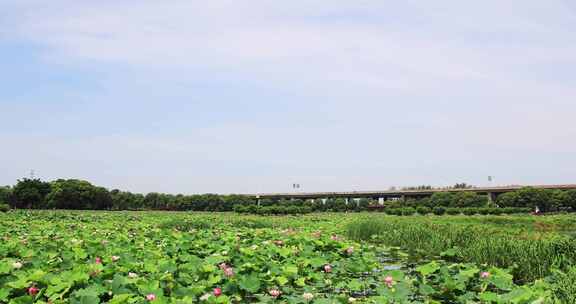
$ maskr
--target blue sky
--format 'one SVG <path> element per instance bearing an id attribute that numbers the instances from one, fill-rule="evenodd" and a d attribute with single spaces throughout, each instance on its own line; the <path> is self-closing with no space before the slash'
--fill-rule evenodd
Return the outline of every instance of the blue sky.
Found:
<path id="1" fill-rule="evenodd" d="M 546 183 L 576 183 L 576 7 L 572 0 L 402 1 L 183 1 L 140 1 L 4 0 L 0 2 L 0 184 L 10 184 L 34 169 L 41 178 L 82 178 L 104 186 L 140 192 L 203 193 L 207 192 L 230 193 L 290 191 L 292 183 L 300 183 L 303 191 L 367 190 L 420 184 L 447 185 L 462 182 L 485 186 L 488 174 L 496 177 L 495 184 Z"/>

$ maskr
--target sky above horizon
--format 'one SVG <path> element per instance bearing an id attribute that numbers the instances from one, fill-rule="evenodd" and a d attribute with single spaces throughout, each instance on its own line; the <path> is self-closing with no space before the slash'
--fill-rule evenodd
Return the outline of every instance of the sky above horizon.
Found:
<path id="1" fill-rule="evenodd" d="M 495 185 L 576 183 L 576 2 L 571 0 L 401 1 L 299 1 L 230 0 L 196 1 L 118 0 L 80 1 L 0 0 L 0 184 L 13 184 L 32 170 L 42 179 L 71 178 L 87 179 L 97 185 L 139 192 L 224 193 L 289 192 L 293 183 L 301 184 L 300 191 L 354 191 L 426 184 L 440 186 L 463 182 L 480 186 L 489 184 L 486 176 L 495 176 Z"/>

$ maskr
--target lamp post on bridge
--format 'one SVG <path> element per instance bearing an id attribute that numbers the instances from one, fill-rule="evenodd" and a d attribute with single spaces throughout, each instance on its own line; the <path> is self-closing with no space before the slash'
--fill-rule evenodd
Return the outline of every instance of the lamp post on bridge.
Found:
<path id="1" fill-rule="evenodd" d="M 294 193 L 298 193 L 298 191 L 300 188 L 300 184 L 298 184 L 294 183 L 293 185 L 292 183 L 292 189 L 294 189 Z M 292 197 L 292 200 L 294 200 L 294 197 Z"/>
<path id="2" fill-rule="evenodd" d="M 295 183 L 292 185 L 295 192 L 299 192 L 298 191 L 301 187 L 301 185 L 297 183 Z"/>

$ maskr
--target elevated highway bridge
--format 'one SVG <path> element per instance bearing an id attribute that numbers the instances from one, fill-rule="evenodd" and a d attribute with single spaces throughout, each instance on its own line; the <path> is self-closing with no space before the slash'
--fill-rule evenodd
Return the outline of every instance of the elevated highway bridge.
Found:
<path id="1" fill-rule="evenodd" d="M 435 193 L 442 192 L 449 192 L 453 193 L 464 192 L 473 192 L 482 195 L 487 195 L 490 200 L 495 200 L 497 196 L 503 193 L 515 191 L 526 187 L 530 187 L 538 189 L 567 190 L 576 190 L 576 184 L 564 184 L 560 185 L 520 185 L 502 186 L 486 187 L 456 188 L 442 188 L 407 190 L 362 191 L 342 192 L 305 192 L 283 193 L 274 193 L 252 194 L 250 196 L 260 199 L 317 199 L 340 198 L 345 198 L 347 201 L 351 199 L 367 198 L 381 201 L 403 199 L 419 199 L 431 196 Z"/>

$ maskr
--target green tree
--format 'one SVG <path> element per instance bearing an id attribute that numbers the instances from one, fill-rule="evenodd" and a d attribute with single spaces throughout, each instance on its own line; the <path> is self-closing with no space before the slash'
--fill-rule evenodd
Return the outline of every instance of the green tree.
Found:
<path id="1" fill-rule="evenodd" d="M 51 187 L 52 191 L 46 196 L 46 205 L 48 208 L 65 209 L 89 209 L 93 210 L 104 209 L 108 209 L 112 207 L 112 197 L 107 189 L 95 186 L 86 181 L 74 179 L 60 179 L 51 183 Z"/>
<path id="2" fill-rule="evenodd" d="M 498 198 L 498 205 L 501 207 L 524 207 L 533 209 L 537 207 L 543 212 L 553 211 L 558 210 L 559 204 L 555 197 L 559 197 L 559 195 L 555 194 L 555 190 L 551 190 L 539 189 L 531 187 L 526 187 L 519 190 L 502 194 Z"/>
<path id="3" fill-rule="evenodd" d="M 155 192 L 151 192 L 151 193 L 146 194 L 143 201 L 143 205 L 142 207 L 146 209 L 159 209 L 162 204 L 162 201 L 161 194 Z"/>
<path id="4" fill-rule="evenodd" d="M 488 202 L 486 196 L 481 196 L 474 192 L 458 192 L 453 195 L 453 207 L 482 207 L 486 206 Z"/>
<path id="5" fill-rule="evenodd" d="M 508 192 L 501 194 L 497 197 L 497 205 L 500 207 L 513 207 L 517 205 L 518 203 L 519 198 L 518 193 L 514 191 L 515 192 Z"/>
<path id="6" fill-rule="evenodd" d="M 454 207 L 455 203 L 454 197 L 456 196 L 452 193 L 448 192 L 436 192 L 430 197 L 429 202 L 430 206 L 433 207 L 437 206 Z"/>
<path id="7" fill-rule="evenodd" d="M 205 211 L 231 211 L 229 210 L 225 210 L 222 198 L 221 196 L 214 194 L 205 194 L 201 196 L 205 203 Z"/>
<path id="8" fill-rule="evenodd" d="M 261 199 L 260 204 L 262 206 L 271 206 L 276 204 L 277 202 L 271 199 L 267 198 L 263 199 Z"/>
<path id="9" fill-rule="evenodd" d="M 144 196 L 141 194 L 136 194 L 129 192 L 121 191 L 117 189 L 113 189 L 110 193 L 112 201 L 112 210 L 135 210 L 143 208 L 143 204 Z"/>
<path id="10" fill-rule="evenodd" d="M 12 190 L 10 186 L 6 186 L 4 187 L 0 186 L 0 204 L 8 204 L 11 198 L 12 194 Z"/>
<path id="11" fill-rule="evenodd" d="M 343 198 L 336 198 L 331 202 L 330 209 L 332 209 L 334 211 L 346 211 L 348 208 L 348 206 L 345 199 Z"/>
<path id="12" fill-rule="evenodd" d="M 357 206 L 355 207 L 356 211 L 364 211 L 368 210 L 369 206 L 377 203 L 368 198 L 362 198 L 357 202 Z"/>
<path id="13" fill-rule="evenodd" d="M 222 197 L 224 208 L 227 211 L 233 210 L 234 206 L 239 205 L 245 206 L 257 203 L 255 198 L 243 195 L 227 195 Z"/>
<path id="14" fill-rule="evenodd" d="M 567 198 L 565 202 L 564 203 L 564 207 L 567 207 L 572 208 L 572 211 L 576 211 L 576 190 L 567 190 L 566 193 Z"/>
<path id="15" fill-rule="evenodd" d="M 548 194 L 550 198 L 549 207 L 552 210 L 558 210 L 562 207 L 566 206 L 570 203 L 568 202 L 570 198 L 567 192 L 558 189 L 556 190 L 548 190 Z"/>
<path id="16" fill-rule="evenodd" d="M 51 187 L 50 183 L 44 182 L 39 179 L 31 179 L 25 178 L 21 180 L 18 180 L 12 191 L 12 195 L 10 202 L 14 208 L 26 208 L 30 209 L 33 208 L 38 209 L 46 207 L 45 203 L 46 197 L 51 191 Z"/>

